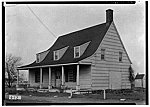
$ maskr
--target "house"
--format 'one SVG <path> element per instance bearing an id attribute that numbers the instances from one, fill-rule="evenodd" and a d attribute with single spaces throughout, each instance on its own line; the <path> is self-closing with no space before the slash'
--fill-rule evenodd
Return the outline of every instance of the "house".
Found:
<path id="1" fill-rule="evenodd" d="M 140 88 L 138 87 L 145 88 L 146 83 L 145 78 L 145 74 L 140 74 L 138 72 L 135 78 L 135 87 L 137 87 Z"/>
<path id="2" fill-rule="evenodd" d="M 106 22 L 101 24 L 96 25 L 91 27 L 67 34 L 59 37 L 53 45 L 47 50 L 43 52 L 36 54 L 36 60 L 32 63 L 28 65 L 22 66 L 17 68 L 19 73 L 19 70 L 29 70 L 29 83 L 31 87 L 35 87 L 46 88 L 50 89 L 54 87 L 59 87 L 63 86 L 77 90 L 84 89 L 98 90 L 103 89 L 120 89 L 131 88 L 131 84 L 129 80 L 129 70 L 128 70 L 131 65 L 131 61 L 124 46 L 113 20 L 113 10 L 109 9 L 106 12 Z"/>

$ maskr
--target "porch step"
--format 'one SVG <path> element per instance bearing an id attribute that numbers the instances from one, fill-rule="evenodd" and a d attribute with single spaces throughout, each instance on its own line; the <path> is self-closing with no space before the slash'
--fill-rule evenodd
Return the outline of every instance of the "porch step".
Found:
<path id="1" fill-rule="evenodd" d="M 18 87 L 18 88 L 15 89 L 18 91 L 25 91 L 25 89 L 23 88 Z"/>
<path id="2" fill-rule="evenodd" d="M 60 92 L 59 89 L 50 89 L 49 92 Z"/>
<path id="3" fill-rule="evenodd" d="M 92 93 L 91 89 L 83 89 L 81 90 L 72 90 L 72 93 L 75 94 L 79 94 Z M 66 93 L 71 93 L 71 90 L 65 90 Z"/>
<path id="4" fill-rule="evenodd" d="M 38 89 L 37 92 L 43 92 L 41 93 L 47 92 L 50 90 L 48 89 Z"/>
<path id="5" fill-rule="evenodd" d="M 38 90 L 35 88 L 27 88 L 28 91 L 33 91 L 31 92 L 36 91 Z"/>
<path id="6" fill-rule="evenodd" d="M 72 90 L 72 93 L 75 94 L 79 94 L 81 93 L 76 90 Z M 65 90 L 66 93 L 71 93 L 71 90 Z"/>

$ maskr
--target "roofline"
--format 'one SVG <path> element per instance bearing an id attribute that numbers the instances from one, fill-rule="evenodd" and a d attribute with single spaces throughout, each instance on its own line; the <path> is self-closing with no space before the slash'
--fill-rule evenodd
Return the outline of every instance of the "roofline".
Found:
<path id="1" fill-rule="evenodd" d="M 111 23 L 113 23 L 117 33 L 122 45 L 125 51 L 130 62 L 131 65 L 132 63 L 126 50 L 122 41 L 118 31 L 114 22 Z"/>
<path id="2" fill-rule="evenodd" d="M 112 21 L 111 24 L 110 24 L 108 29 L 109 29 L 112 23 L 113 23 L 119 38 L 124 49 L 130 62 L 131 65 L 132 63 L 126 50 L 121 39 L 116 27 L 114 21 Z M 98 50 L 98 48 L 92 55 L 84 59 L 86 59 L 92 57 Z M 106 36 L 104 36 L 100 44 L 98 45 L 100 46 L 105 37 Z M 107 32 L 104 34 L 106 35 L 108 31 L 107 29 Z M 85 60 L 83 59 L 79 61 Z"/>
<path id="3" fill-rule="evenodd" d="M 50 51 L 50 49 L 47 49 L 47 50 L 36 53 L 37 54 L 43 53 L 47 51 Z"/>
<path id="4" fill-rule="evenodd" d="M 79 62 L 79 64 L 84 65 L 92 65 L 92 63 L 90 61 L 89 63 L 85 62 Z"/>
<path id="5" fill-rule="evenodd" d="M 111 24 L 112 24 L 112 21 L 110 25 L 109 23 L 109 27 L 106 32 L 102 40 L 99 45 L 100 46 L 105 37 L 106 33 L 107 35 L 108 29 L 109 29 Z M 98 47 L 95 52 L 90 56 L 81 60 L 80 61 L 84 60 L 85 59 L 87 59 L 93 56 L 98 50 Z"/>
<path id="6" fill-rule="evenodd" d="M 20 68 L 18 67 L 17 70 L 25 70 L 25 69 L 30 69 L 30 68 L 41 68 L 42 67 L 42 68 L 45 68 L 45 67 L 55 67 L 55 66 L 63 66 L 63 65 L 74 65 L 74 64 L 80 64 L 80 63 L 67 63 L 67 64 L 56 64 L 56 65 L 43 65 L 43 66 L 23 67 L 23 68 Z M 82 63 L 81 64 L 82 64 Z"/>
<path id="7" fill-rule="evenodd" d="M 76 30 L 69 32 L 65 34 L 60 35 L 58 38 L 69 35 L 70 34 L 71 34 L 85 30 L 89 29 L 96 26 L 103 24 L 106 24 L 106 22 L 104 22 L 100 24 L 95 24 L 88 27 L 86 27 Z"/>

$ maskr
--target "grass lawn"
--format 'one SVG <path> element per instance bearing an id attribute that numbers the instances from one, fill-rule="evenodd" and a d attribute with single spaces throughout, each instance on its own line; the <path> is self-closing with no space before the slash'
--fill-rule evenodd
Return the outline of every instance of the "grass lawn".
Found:
<path id="1" fill-rule="evenodd" d="M 79 95 L 73 94 L 73 98 L 72 99 L 68 99 L 68 95 L 69 96 L 71 95 L 68 93 L 49 92 L 43 93 L 39 92 L 23 91 L 17 91 L 13 88 L 14 89 L 6 89 L 6 92 L 9 92 L 10 96 L 11 95 L 18 93 L 18 95 L 24 96 L 25 97 L 21 100 L 10 100 L 7 98 L 5 101 L 5 103 L 53 103 L 58 102 L 59 104 L 59 100 L 61 102 L 66 102 L 64 101 L 69 102 L 69 101 L 72 102 L 79 102 L 83 101 L 83 103 L 88 102 L 88 101 L 94 103 L 99 102 L 97 101 L 103 100 L 103 93 L 93 94 L 92 93 L 88 94 L 81 94 Z M 119 101 L 120 99 L 124 99 L 137 102 L 145 101 L 146 97 L 145 99 L 146 95 L 145 97 L 145 92 L 140 91 L 137 91 L 133 92 L 123 93 L 119 93 L 115 94 L 117 93 L 107 92 L 106 95 L 106 100 L 104 101 L 111 100 L 115 100 Z M 56 96 L 57 98 L 53 97 Z M 8 97 L 8 95 L 6 96 Z"/>

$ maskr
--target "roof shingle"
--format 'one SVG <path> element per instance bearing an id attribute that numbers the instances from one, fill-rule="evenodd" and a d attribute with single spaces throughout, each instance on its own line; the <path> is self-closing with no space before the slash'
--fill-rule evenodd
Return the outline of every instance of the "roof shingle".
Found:
<path id="1" fill-rule="evenodd" d="M 22 68 L 33 67 L 47 65 L 63 64 L 70 63 L 75 63 L 88 57 L 94 54 L 96 51 L 101 42 L 107 31 L 110 25 L 111 24 L 105 23 L 101 23 L 103 24 L 100 24 L 84 29 L 74 32 L 64 35 L 59 37 L 53 45 L 53 46 L 48 49 L 50 50 L 49 52 L 44 59 L 44 60 L 39 63 L 35 63 L 37 62 L 35 61 L 32 63 L 31 64 L 19 67 L 17 68 Z M 74 47 L 77 46 L 81 45 L 90 41 L 91 41 L 84 53 L 78 58 L 74 58 Z M 67 46 L 69 46 L 69 47 L 65 53 L 62 57 L 62 58 L 57 61 L 54 61 L 53 58 L 53 51 L 60 49 Z"/>

